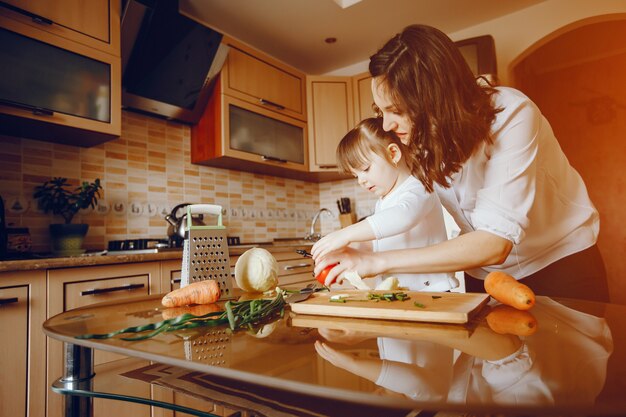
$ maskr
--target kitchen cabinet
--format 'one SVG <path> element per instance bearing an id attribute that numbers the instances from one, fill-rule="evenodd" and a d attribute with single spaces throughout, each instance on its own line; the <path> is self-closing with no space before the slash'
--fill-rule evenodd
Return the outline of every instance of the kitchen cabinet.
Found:
<path id="1" fill-rule="evenodd" d="M 4 9 L 3 13 L 30 26 L 43 30 L 55 35 L 113 55 L 120 56 L 120 0 L 3 0 L 3 4 L 0 8 Z"/>
<path id="2" fill-rule="evenodd" d="M 2 404 L 2 414 L 9 416 L 44 416 L 46 388 L 45 381 L 45 338 L 41 328 L 45 318 L 46 309 L 45 300 L 45 271 L 19 271 L 0 273 L 0 321 L 3 327 L 4 336 L 0 342 L 0 390 L 0 404 Z"/>
<path id="3" fill-rule="evenodd" d="M 92 10 L 92 2 L 72 0 L 68 1 L 13 1 L 11 5 L 0 7 L 0 31 L 3 47 L 0 51 L 0 61 L 11 63 L 0 69 L 0 88 L 4 91 L 0 103 L 0 133 L 79 146 L 91 146 L 119 137 L 121 133 L 121 67 L 119 33 L 119 1 L 112 1 L 103 3 L 99 0 Z M 58 24 L 39 24 L 30 17 L 29 12 L 54 21 L 61 17 Z M 108 35 L 96 34 L 102 30 L 96 29 L 103 21 L 106 26 Z M 82 10 L 93 14 L 83 19 Z M 96 30 L 82 32 L 82 27 Z M 23 6 L 19 12 L 13 5 Z M 99 24 L 91 24 L 91 20 L 97 20 Z M 75 7 L 75 13 L 70 11 L 69 7 Z M 108 7 L 103 12 L 103 4 Z"/>
<path id="4" fill-rule="evenodd" d="M 223 41 L 230 47 L 227 60 L 217 79 L 212 93 L 201 119 L 191 130 L 191 157 L 192 163 L 251 172 L 275 176 L 306 180 L 309 168 L 307 129 L 306 125 L 305 78 L 304 74 L 234 40 L 225 37 Z"/>
<path id="5" fill-rule="evenodd" d="M 244 170 L 269 175 L 297 178 L 302 178 L 308 171 L 306 122 L 291 118 L 229 95 L 219 93 L 221 80 L 218 81 L 216 90 L 210 99 L 201 120 L 191 128 L 191 155 L 192 163 L 231 169 Z"/>
<path id="6" fill-rule="evenodd" d="M 362 120 L 369 117 L 375 117 L 377 116 L 373 108 L 373 97 L 371 89 L 371 82 L 372 78 L 369 72 L 359 74 L 352 77 L 352 81 L 354 94 L 354 106 L 355 124 L 358 124 Z"/>
<path id="7" fill-rule="evenodd" d="M 48 286 L 48 317 L 79 307 L 101 302 L 118 300 L 141 296 L 160 292 L 161 274 L 160 262 L 144 262 L 138 263 L 120 264 L 88 267 L 56 269 L 48 270 L 47 276 Z M 100 399 L 94 399 L 95 416 L 119 415 L 150 416 L 150 407 L 138 404 L 128 404 Z M 49 339 L 47 349 L 47 387 L 63 374 L 63 359 L 64 355 L 62 343 Z M 62 397 L 49 391 L 47 405 L 48 417 L 60 417 L 62 413 Z M 107 352 L 95 352 L 94 365 L 108 364 L 125 357 Z M 150 388 L 139 385 L 133 385 L 128 388 L 137 391 L 128 391 L 128 395 L 150 396 Z"/>
<path id="8" fill-rule="evenodd" d="M 230 38 L 225 37 L 223 42 L 230 47 L 227 60 L 221 72 L 223 93 L 266 108 L 272 111 L 306 122 L 305 91 L 305 74 Z"/>
<path id="9" fill-rule="evenodd" d="M 308 76 L 307 81 L 307 97 L 309 113 L 309 131 L 310 143 L 309 150 L 311 171 L 323 171 L 328 170 L 337 171 L 336 150 L 339 143 L 343 137 L 354 125 L 352 94 L 352 83 L 350 77 Z"/>

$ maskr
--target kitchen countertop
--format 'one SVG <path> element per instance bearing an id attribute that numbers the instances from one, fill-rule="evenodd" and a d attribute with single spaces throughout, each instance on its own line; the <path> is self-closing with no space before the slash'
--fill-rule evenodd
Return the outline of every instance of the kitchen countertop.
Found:
<path id="1" fill-rule="evenodd" d="M 159 261 L 182 259 L 182 248 L 176 250 L 168 249 L 164 251 L 155 253 L 144 253 L 117 255 L 111 255 L 105 254 L 91 255 L 87 254 L 79 256 L 65 257 L 44 257 L 35 259 L 13 260 L 0 261 L 0 272 L 33 270 L 78 267 L 127 263 Z M 292 251 L 298 248 L 309 248 L 311 243 L 295 239 L 291 240 L 287 239 L 279 239 L 273 242 L 264 242 L 238 245 L 229 247 L 229 253 L 232 257 L 240 255 L 247 250 L 254 247 L 262 247 L 267 249 L 271 252 L 283 252 Z"/>
<path id="2" fill-rule="evenodd" d="M 442 411 L 497 415 L 585 415 L 626 416 L 625 378 L 626 370 L 626 306 L 540 297 L 531 312 L 538 324 L 536 333 L 526 336 L 495 333 L 487 324 L 484 310 L 467 325 L 402 322 L 300 315 L 287 311 L 285 316 L 265 325 L 258 334 L 254 330 L 230 332 L 225 325 L 158 334 L 154 338 L 137 342 L 115 338 L 79 340 L 74 337 L 86 333 L 106 333 L 130 326 L 139 326 L 163 320 L 159 295 L 128 301 L 96 305 L 65 312 L 46 321 L 44 331 L 48 336 L 74 345 L 118 353 L 130 357 L 113 371 L 96 367 L 95 385 L 87 384 L 83 394 L 100 397 L 105 391 L 122 400 L 129 400 L 125 392 L 115 392 L 120 380 L 164 386 L 238 410 L 251 411 L 255 414 L 289 416 L 366 415 L 405 416 L 411 410 Z M 325 358 L 315 351 L 315 340 L 323 341 L 329 349 Z M 55 391 L 70 394 L 74 388 L 55 384 Z M 146 398 L 139 401 L 149 404 L 155 399 Z"/>

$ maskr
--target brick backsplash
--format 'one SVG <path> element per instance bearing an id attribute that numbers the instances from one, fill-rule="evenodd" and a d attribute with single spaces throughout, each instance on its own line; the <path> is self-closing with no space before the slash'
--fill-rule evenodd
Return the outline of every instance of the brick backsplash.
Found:
<path id="1" fill-rule="evenodd" d="M 38 210 L 32 195 L 34 186 L 54 176 L 66 177 L 74 183 L 100 178 L 103 186 L 100 210 L 79 213 L 73 223 L 84 222 L 91 225 L 84 245 L 90 250 L 101 250 L 109 240 L 144 237 L 166 238 L 167 227 L 163 213 L 169 213 L 172 207 L 182 202 L 219 204 L 225 208 L 224 224 L 229 228 L 228 235 L 240 237 L 242 242 L 261 242 L 276 238 L 303 237 L 308 230 L 312 216 L 321 207 L 327 206 L 337 212 L 334 200 L 342 196 L 357 197 L 355 182 L 346 181 L 320 184 L 190 164 L 190 126 L 130 112 L 123 111 L 121 138 L 90 148 L 83 148 L 13 137 L 0 136 L 0 193 L 9 208 L 23 205 L 24 211 L 20 213 L 7 209 L 7 222 L 16 227 L 28 227 L 33 240 L 33 250 L 39 252 L 49 251 L 48 224 L 62 221 Z M 339 225 L 336 215 L 332 222 L 321 219 L 322 232 L 326 233 Z"/>

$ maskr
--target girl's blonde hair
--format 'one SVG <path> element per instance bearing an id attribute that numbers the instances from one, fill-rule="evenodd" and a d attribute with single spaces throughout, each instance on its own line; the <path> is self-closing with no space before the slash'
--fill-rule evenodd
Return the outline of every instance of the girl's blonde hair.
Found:
<path id="1" fill-rule="evenodd" d="M 336 154 L 339 169 L 345 173 L 352 174 L 352 170 L 357 170 L 369 164 L 371 160 L 371 154 L 372 152 L 386 159 L 390 164 L 394 164 L 389 153 L 387 148 L 389 144 L 397 144 L 402 152 L 405 147 L 395 133 L 383 129 L 383 121 L 381 117 L 371 117 L 363 120 L 343 137 L 338 146 Z"/>

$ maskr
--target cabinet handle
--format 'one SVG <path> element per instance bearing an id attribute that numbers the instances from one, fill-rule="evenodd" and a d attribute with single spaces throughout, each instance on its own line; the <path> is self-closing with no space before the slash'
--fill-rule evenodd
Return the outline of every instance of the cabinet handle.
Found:
<path id="1" fill-rule="evenodd" d="M 280 110 L 285 110 L 285 108 L 284 106 L 262 98 L 259 100 L 261 104 L 274 107 Z"/>
<path id="2" fill-rule="evenodd" d="M 263 155 L 262 158 L 264 160 L 274 162 L 283 163 L 287 163 L 288 161 L 286 160 L 270 156 Z"/>
<path id="3" fill-rule="evenodd" d="M 288 265 L 283 268 L 288 271 L 288 270 L 292 270 L 302 268 L 309 267 L 313 266 L 309 263 L 300 263 L 302 264 Z"/>
<path id="4" fill-rule="evenodd" d="M 13 102 L 9 100 L 4 99 L 0 99 L 0 104 L 10 106 L 12 107 L 30 111 L 34 114 L 37 115 L 53 116 L 54 112 L 50 109 L 29 105 Z"/>
<path id="5" fill-rule="evenodd" d="M 3 2 L 0 2 L 0 6 L 14 11 L 18 13 L 31 18 L 35 23 L 48 25 L 52 25 L 54 22 L 51 20 L 30 12 Z"/>
<path id="6" fill-rule="evenodd" d="M 145 287 L 145 284 L 130 284 L 116 287 L 104 288 L 81 291 L 80 295 L 82 296 L 102 294 L 107 293 L 119 291 L 128 291 Z"/>
<path id="7" fill-rule="evenodd" d="M 181 282 L 181 278 L 177 278 L 179 279 L 173 279 L 169 282 L 172 284 L 182 283 Z"/>
<path id="8" fill-rule="evenodd" d="M 318 167 L 321 169 L 335 169 L 339 167 L 336 165 L 319 165 Z"/>
<path id="9" fill-rule="evenodd" d="M 18 298 L 16 297 L 11 297 L 13 298 L 0 299 L 0 307 L 6 305 L 13 303 L 17 303 L 18 302 Z"/>

